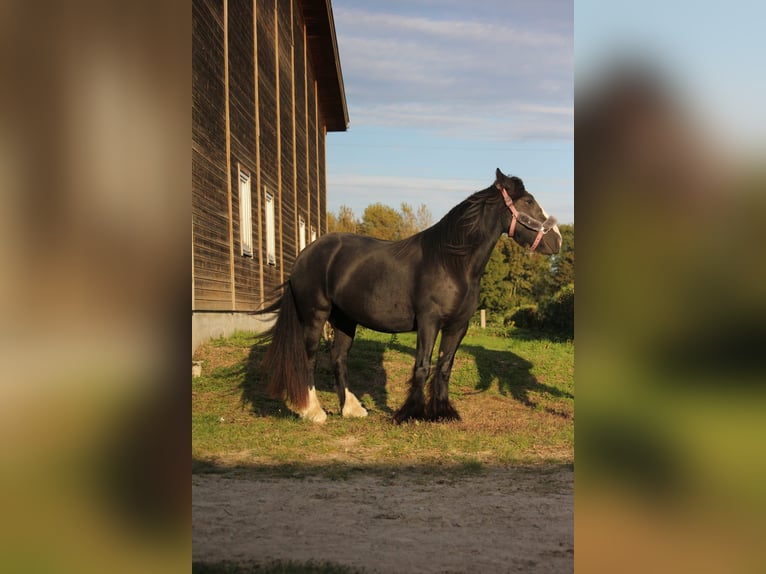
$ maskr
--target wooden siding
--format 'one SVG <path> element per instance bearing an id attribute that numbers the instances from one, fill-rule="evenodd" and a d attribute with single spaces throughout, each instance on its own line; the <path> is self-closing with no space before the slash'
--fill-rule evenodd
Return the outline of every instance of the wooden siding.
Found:
<path id="1" fill-rule="evenodd" d="M 265 221 L 265 206 L 263 200 L 264 195 L 267 191 L 275 198 L 275 202 L 279 201 L 277 141 L 276 84 L 275 3 L 271 1 L 257 3 L 257 28 L 258 44 L 257 48 L 259 81 L 259 105 L 261 185 L 259 192 L 261 199 L 261 219 Z M 260 247 L 264 264 L 262 268 L 264 297 L 275 291 L 281 283 L 281 265 L 278 252 L 276 266 L 266 265 L 266 242 L 264 237 Z M 280 211 L 276 210 L 277 222 Z"/>
<path id="2" fill-rule="evenodd" d="M 193 0 L 192 68 L 193 72 L 192 139 L 192 282 L 194 310 L 244 311 L 258 309 L 288 277 L 299 249 L 299 219 L 306 221 L 306 243 L 310 242 L 312 228 L 319 236 L 326 231 L 326 200 L 324 154 L 326 123 L 319 109 L 315 66 L 303 16 L 306 3 L 295 0 Z M 239 179 L 240 168 L 250 175 L 253 257 L 242 256 L 240 228 Z M 276 265 L 267 265 L 264 196 L 267 191 L 275 198 Z"/>
<path id="3" fill-rule="evenodd" d="M 307 188 L 309 196 L 313 203 L 318 207 L 316 200 L 318 192 L 317 147 L 318 137 L 316 112 L 317 114 L 317 103 L 315 91 L 315 83 L 313 69 L 309 66 L 306 71 L 307 87 L 306 85 L 307 103 L 307 153 L 308 167 L 307 165 L 308 179 Z M 315 218 L 318 218 L 318 214 L 314 213 Z M 319 236 L 322 231 L 318 231 Z"/>
<path id="4" fill-rule="evenodd" d="M 221 0 L 193 2 L 193 26 L 192 59 L 194 89 L 192 96 L 192 176 L 194 192 L 193 201 L 193 234 L 194 308 L 216 310 L 230 308 L 231 284 L 229 270 L 228 219 L 226 157 L 225 98 L 223 66 L 224 57 L 223 4 Z"/>
<path id="5" fill-rule="evenodd" d="M 257 197 L 252 196 L 258 191 L 255 184 L 256 162 L 254 51 L 253 8 L 252 0 L 228 0 L 229 78 L 229 101 L 230 131 L 232 203 L 233 220 L 235 305 L 238 310 L 252 310 L 260 306 L 260 271 L 257 258 L 242 256 L 240 225 L 239 186 L 239 172 L 242 168 L 251 178 L 251 205 L 257 205 Z M 251 210 L 252 236 L 257 237 L 260 232 L 256 210 Z"/>
<path id="6" fill-rule="evenodd" d="M 281 205 L 281 255 L 284 268 L 291 269 L 296 255 L 297 220 L 295 216 L 295 191 L 293 183 L 294 164 L 293 160 L 292 109 L 292 28 L 290 20 L 284 16 L 291 14 L 292 6 L 291 0 L 277 0 L 277 13 L 281 16 L 278 20 L 278 39 L 279 55 L 278 60 L 279 128 L 281 167 L 280 171 Z"/>
<path id="7" fill-rule="evenodd" d="M 308 175 L 306 170 L 307 166 L 307 151 L 306 147 L 307 135 L 306 125 L 305 64 L 305 48 L 304 29 L 301 18 L 294 19 L 293 30 L 294 56 L 294 122 L 293 120 L 295 147 L 295 185 L 298 198 L 298 217 L 302 217 L 306 223 L 307 229 L 310 229 L 310 195 L 307 184 Z M 307 231 L 306 244 L 310 242 L 310 235 Z"/>

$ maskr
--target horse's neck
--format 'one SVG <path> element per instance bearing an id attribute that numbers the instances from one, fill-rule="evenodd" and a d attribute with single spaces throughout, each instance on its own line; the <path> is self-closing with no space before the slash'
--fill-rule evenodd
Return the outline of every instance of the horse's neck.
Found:
<path id="1" fill-rule="evenodd" d="M 468 265 L 466 266 L 469 271 L 470 279 L 476 281 L 480 280 L 491 256 L 493 249 L 503 232 L 488 235 L 486 239 L 474 249 L 468 257 Z"/>
<path id="2" fill-rule="evenodd" d="M 501 212 L 490 210 L 484 213 L 485 221 L 491 221 L 491 225 L 487 229 L 484 237 L 475 247 L 470 253 L 467 268 L 470 274 L 470 278 L 475 281 L 479 281 L 485 270 L 494 248 L 504 231 L 501 214 Z M 492 191 L 495 191 L 493 186 Z"/>

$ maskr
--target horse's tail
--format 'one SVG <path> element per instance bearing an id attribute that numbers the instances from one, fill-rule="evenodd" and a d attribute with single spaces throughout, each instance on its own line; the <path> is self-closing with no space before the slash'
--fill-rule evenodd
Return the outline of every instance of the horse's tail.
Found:
<path id="1" fill-rule="evenodd" d="M 298 409 L 305 409 L 308 404 L 309 378 L 310 374 L 304 339 L 304 332 L 289 280 L 287 281 L 281 299 L 261 312 L 279 310 L 276 322 L 266 335 L 272 340 L 260 365 L 269 378 L 267 390 L 273 398 L 285 399 Z"/>

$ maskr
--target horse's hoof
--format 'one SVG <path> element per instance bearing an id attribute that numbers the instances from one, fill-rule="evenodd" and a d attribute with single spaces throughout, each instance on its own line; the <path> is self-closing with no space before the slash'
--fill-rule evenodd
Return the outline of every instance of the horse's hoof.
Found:
<path id="1" fill-rule="evenodd" d="M 430 404 L 427 415 L 428 420 L 436 422 L 449 422 L 460 421 L 461 419 L 460 415 L 450 402 L 446 401 L 440 401 L 435 403 Z"/>
<path id="2" fill-rule="evenodd" d="M 327 418 L 327 413 L 322 409 L 320 408 L 301 414 L 301 417 L 305 420 L 315 423 L 320 424 L 325 422 Z"/>
<path id="3" fill-rule="evenodd" d="M 408 421 L 413 420 L 425 420 L 425 413 L 424 409 L 413 409 L 402 407 L 394 414 L 393 418 L 393 422 L 397 424 L 401 424 Z"/>
<path id="4" fill-rule="evenodd" d="M 345 399 L 342 411 L 342 416 L 345 418 L 362 418 L 368 416 L 368 412 L 359 402 L 355 395 L 346 389 L 345 394 Z"/>
<path id="5" fill-rule="evenodd" d="M 410 417 L 407 417 L 399 412 L 398 412 L 394 414 L 392 419 L 395 424 L 401 424 L 406 421 L 410 419 Z"/>
<path id="6" fill-rule="evenodd" d="M 368 412 L 365 408 L 360 405 L 357 405 L 349 409 L 349 407 L 345 405 L 342 411 L 342 416 L 345 418 L 362 418 L 368 416 Z"/>

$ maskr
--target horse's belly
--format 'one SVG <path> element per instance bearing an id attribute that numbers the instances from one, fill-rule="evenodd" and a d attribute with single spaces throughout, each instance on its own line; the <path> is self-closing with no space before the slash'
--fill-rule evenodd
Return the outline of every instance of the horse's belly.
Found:
<path id="1" fill-rule="evenodd" d="M 408 297 L 400 293 L 396 293 L 396 289 L 376 289 L 367 291 L 357 291 L 337 303 L 344 313 L 359 324 L 371 329 L 384 332 L 403 332 L 415 330 L 415 314 Z"/>
<path id="2" fill-rule="evenodd" d="M 412 331 L 415 330 L 415 322 L 414 315 L 409 314 L 393 312 L 382 316 L 369 314 L 358 322 L 364 326 L 377 331 L 393 333 Z"/>

